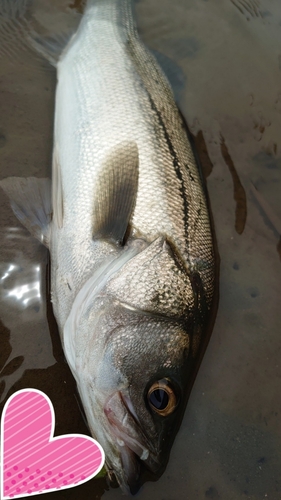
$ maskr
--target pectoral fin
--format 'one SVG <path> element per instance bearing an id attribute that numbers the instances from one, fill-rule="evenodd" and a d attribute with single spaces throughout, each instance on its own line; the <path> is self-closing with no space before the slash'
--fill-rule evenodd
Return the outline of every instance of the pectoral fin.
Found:
<path id="1" fill-rule="evenodd" d="M 93 220 L 93 235 L 94 239 L 103 239 L 111 241 L 116 244 L 122 244 L 126 232 L 133 212 L 137 196 L 139 164 L 138 151 L 137 144 L 134 142 L 124 141 L 112 149 L 106 158 L 96 185 L 95 194 Z"/>
<path id="2" fill-rule="evenodd" d="M 9 197 L 13 211 L 16 216 L 24 226 L 28 229 L 31 234 L 46 246 L 49 244 L 49 225 L 51 221 L 52 210 L 51 205 L 51 181 L 47 178 L 40 179 L 33 177 L 26 178 L 16 177 L 10 177 L 0 181 L 0 186 Z"/>

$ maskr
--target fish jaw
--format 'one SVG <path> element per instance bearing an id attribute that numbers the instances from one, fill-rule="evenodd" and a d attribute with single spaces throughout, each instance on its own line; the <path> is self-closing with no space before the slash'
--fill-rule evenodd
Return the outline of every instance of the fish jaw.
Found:
<path id="1" fill-rule="evenodd" d="M 157 473 L 160 467 L 159 453 L 145 435 L 141 429 L 138 419 L 128 395 L 126 396 L 120 391 L 116 391 L 106 402 L 104 408 L 104 412 L 107 418 L 112 439 L 116 441 L 118 451 L 122 467 L 114 472 L 116 478 L 123 491 L 135 492 L 139 487 L 139 481 L 141 469 L 141 461 L 152 473 Z"/>
<path id="2" fill-rule="evenodd" d="M 123 381 L 123 390 L 117 390 L 109 396 L 106 396 L 105 392 L 93 390 L 93 385 L 88 374 L 83 377 L 79 376 L 78 388 L 84 408 L 91 433 L 94 438 L 98 440 L 105 452 L 105 466 L 109 475 L 110 479 L 115 478 L 122 490 L 126 494 L 133 494 L 137 492 L 140 487 L 140 478 L 143 464 L 146 469 L 155 474 L 160 469 L 161 463 L 160 457 L 161 453 L 160 450 L 155 448 L 144 433 L 142 429 L 125 386 L 125 381 Z"/>

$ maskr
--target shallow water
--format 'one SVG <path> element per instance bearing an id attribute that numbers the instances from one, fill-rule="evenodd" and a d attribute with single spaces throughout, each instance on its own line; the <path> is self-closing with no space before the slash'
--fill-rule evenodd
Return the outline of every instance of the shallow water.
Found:
<path id="1" fill-rule="evenodd" d="M 162 0 L 160 9 L 157 0 L 138 0 L 136 10 L 140 34 L 159 59 L 172 83 L 177 100 L 195 140 L 207 179 L 207 185 L 213 214 L 220 257 L 220 303 L 213 333 L 194 385 L 182 425 L 175 442 L 167 469 L 158 482 L 145 484 L 137 498 L 162 500 L 245 499 L 280 499 L 281 481 L 281 321 L 279 311 L 281 288 L 281 133 L 281 5 L 277 0 Z M 48 254 L 22 227 L 11 211 L 7 198 L 1 192 L 0 203 L 0 336 L 1 402 L 18 389 L 32 387 L 42 390 L 52 399 L 56 415 L 56 433 L 87 432 L 77 401 L 75 386 L 62 352 L 46 289 Z M 21 49 L 2 59 L 0 66 L 0 177 L 32 175 L 40 177 L 50 175 L 55 72 L 31 52 Z M 75 9 L 68 9 L 69 1 L 36 0 L 35 17 L 40 24 L 58 31 L 61 25 L 75 23 Z M 101 498 L 117 500 L 123 496 L 119 489 L 109 488 L 104 479 L 97 479 L 73 489 L 48 494 L 48 499 Z"/>

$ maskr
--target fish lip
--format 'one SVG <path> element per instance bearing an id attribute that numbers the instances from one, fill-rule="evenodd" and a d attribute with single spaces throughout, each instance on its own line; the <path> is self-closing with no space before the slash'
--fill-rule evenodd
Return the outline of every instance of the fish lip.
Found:
<path id="1" fill-rule="evenodd" d="M 132 492 L 136 492 L 139 488 L 138 484 L 140 473 L 141 463 L 144 463 L 149 470 L 154 473 L 158 472 L 160 465 L 156 452 L 146 438 L 140 428 L 140 423 L 131 403 L 130 399 L 127 395 L 123 395 L 121 391 L 117 391 L 106 400 L 104 407 L 104 412 L 107 418 L 110 432 L 117 446 L 121 463 L 123 468 L 121 472 L 112 469 L 109 463 L 106 467 L 114 474 L 119 484 L 125 493 Z M 124 414 L 123 422 L 116 415 L 113 408 L 114 404 L 120 405 Z M 133 434 L 133 427 L 130 423 L 138 427 L 138 440 Z M 130 422 L 126 429 L 124 423 L 124 418 Z M 130 434 L 130 427 L 132 430 Z"/>
<path id="2" fill-rule="evenodd" d="M 117 437 L 117 444 L 122 447 L 125 445 L 138 456 L 141 460 L 145 460 L 149 454 L 149 450 L 143 441 L 137 441 L 136 437 L 131 436 L 125 431 L 125 427 L 121 421 L 119 420 L 114 411 L 110 406 L 112 399 L 116 400 L 118 398 L 123 407 L 125 408 L 127 413 L 134 421 L 139 427 L 139 423 L 136 416 L 131 412 L 125 399 L 120 391 L 119 391 L 108 399 L 104 407 L 104 411 L 108 421 L 110 425 L 110 429 L 113 433 L 115 438 Z"/>

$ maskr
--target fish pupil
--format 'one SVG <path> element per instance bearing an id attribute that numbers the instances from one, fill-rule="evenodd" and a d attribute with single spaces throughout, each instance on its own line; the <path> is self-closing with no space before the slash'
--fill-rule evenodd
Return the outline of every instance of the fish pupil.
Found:
<path id="1" fill-rule="evenodd" d="M 167 407 L 169 400 L 169 396 L 165 390 L 161 389 L 156 389 L 149 395 L 150 402 L 156 409 L 161 410 L 165 409 Z"/>

